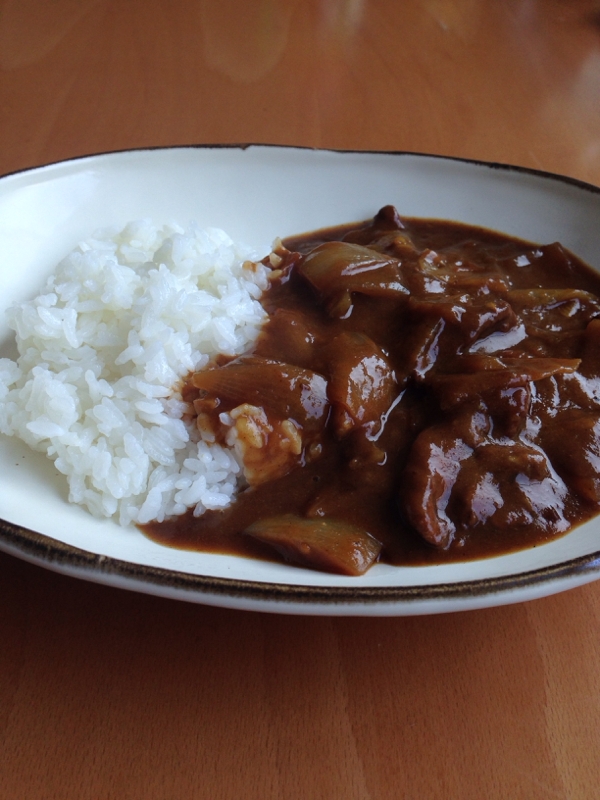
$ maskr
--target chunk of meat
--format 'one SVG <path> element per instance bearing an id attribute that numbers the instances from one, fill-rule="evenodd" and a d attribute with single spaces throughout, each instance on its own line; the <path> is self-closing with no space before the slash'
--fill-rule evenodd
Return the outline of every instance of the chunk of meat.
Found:
<path id="1" fill-rule="evenodd" d="M 530 411 L 532 391 L 530 382 L 523 375 L 515 375 L 507 371 L 502 373 L 496 373 L 486 377 L 467 375 L 441 376 L 449 381 L 440 380 L 434 386 L 441 408 L 446 411 L 455 411 L 461 407 L 474 410 L 478 409 L 488 414 L 493 421 L 494 432 L 498 436 L 515 437 L 522 432 L 526 425 Z"/>
<path id="2" fill-rule="evenodd" d="M 507 435 L 515 435 L 520 431 L 529 411 L 531 399 L 531 383 L 543 380 L 551 376 L 573 373 L 579 364 L 579 360 L 540 358 L 503 359 L 479 358 L 480 371 L 443 375 L 435 374 L 428 378 L 428 382 L 434 390 L 443 411 L 448 411 L 464 404 L 478 406 L 483 403 L 491 415 L 502 420 L 508 427 L 506 431 Z M 465 360 L 463 364 L 469 368 L 470 362 Z M 490 368 L 485 368 L 486 361 Z"/>
<path id="3" fill-rule="evenodd" d="M 453 422 L 426 429 L 415 440 L 404 475 L 403 498 L 408 520 L 425 540 L 440 548 L 447 548 L 467 531 L 485 525 L 489 529 L 501 531 L 517 527 L 537 527 L 549 535 L 564 532 L 570 525 L 564 513 L 568 489 L 541 448 L 531 444 L 511 440 L 494 441 L 487 438 L 482 427 L 474 431 L 472 420 L 467 416 Z"/>
<path id="4" fill-rule="evenodd" d="M 543 423 L 553 420 L 560 414 L 569 409 L 577 409 L 589 411 L 595 414 L 600 414 L 600 378 L 587 378 L 577 371 L 572 373 L 558 373 L 536 383 L 532 395 L 531 415 Z"/>
<path id="5" fill-rule="evenodd" d="M 568 489 L 553 467 L 547 455 L 540 447 L 522 442 L 503 441 L 499 442 L 485 442 L 475 449 L 471 457 L 462 463 L 451 497 L 452 513 L 459 527 L 463 531 L 483 526 L 501 532 L 517 528 L 530 528 L 535 526 L 550 536 L 566 531 L 570 525 L 565 513 Z"/>
<path id="6" fill-rule="evenodd" d="M 457 526 L 447 513 L 451 493 L 459 473 L 461 463 L 472 454 L 472 449 L 462 440 L 453 439 L 440 440 L 436 435 L 437 431 L 429 429 L 414 442 L 409 461 L 405 470 L 402 483 L 402 495 L 404 499 L 404 508 L 408 521 L 427 542 L 441 549 L 447 549 L 453 541 Z"/>
<path id="7" fill-rule="evenodd" d="M 451 493 L 461 468 L 461 463 L 471 456 L 475 447 L 482 441 L 489 428 L 489 420 L 482 414 L 468 414 L 456 419 L 451 424 L 445 423 L 427 428 L 415 439 L 402 477 L 400 490 L 401 504 L 409 522 L 425 540 L 439 548 L 445 549 L 453 542 L 457 524 L 447 514 Z"/>
<path id="8" fill-rule="evenodd" d="M 273 547 L 287 560 L 298 565 L 344 575 L 357 576 L 363 574 L 378 558 L 382 548 L 381 543 L 366 531 L 348 523 L 330 519 L 307 519 L 290 514 L 258 520 L 249 526 L 243 533 Z"/>
<path id="9" fill-rule="evenodd" d="M 471 344 L 482 336 L 494 331 L 506 331 L 518 325 L 518 319 L 511 307 L 507 302 L 500 299 L 476 299 L 463 295 L 446 296 L 442 299 L 435 296 L 420 299 L 411 296 L 407 304 L 407 310 L 413 318 L 428 317 L 444 321 L 460 330 L 465 339 L 466 343 Z"/>
<path id="10" fill-rule="evenodd" d="M 503 339 L 507 347 L 521 340 L 519 321 L 508 304 L 504 301 L 481 300 L 473 301 L 463 295 L 442 299 L 438 297 L 422 298 L 411 297 L 405 306 L 412 325 L 404 348 L 405 374 L 421 381 L 434 366 L 441 362 L 443 372 L 452 371 L 451 364 L 470 357 L 469 346 L 476 355 L 478 342 L 484 351 L 493 351 L 503 347 L 503 342 L 491 339 L 511 336 L 506 331 L 515 331 L 516 337 Z M 457 353 L 456 344 L 457 333 L 461 336 L 463 343 L 461 350 Z"/>
<path id="11" fill-rule="evenodd" d="M 600 503 L 600 414 L 591 414 L 588 410 L 576 409 L 568 409 L 559 413 L 552 424 L 542 425 L 539 437 L 540 444 L 547 453 L 557 471 L 566 479 L 571 487 L 585 500 L 592 503 Z"/>

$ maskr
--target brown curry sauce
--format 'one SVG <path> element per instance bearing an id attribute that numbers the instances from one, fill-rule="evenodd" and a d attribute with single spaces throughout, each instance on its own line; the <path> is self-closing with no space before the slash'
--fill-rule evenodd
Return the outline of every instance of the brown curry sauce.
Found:
<path id="1" fill-rule="evenodd" d="M 270 316 L 249 359 L 219 365 L 186 384 L 184 398 L 205 409 L 203 398 L 215 399 L 213 418 L 247 400 L 243 394 L 219 394 L 218 380 L 238 374 L 230 368 L 255 366 L 266 387 L 274 365 L 292 365 L 283 376 L 291 391 L 286 410 L 303 437 L 302 450 L 287 472 L 241 491 L 231 508 L 196 518 L 191 514 L 142 527 L 154 541 L 180 548 L 281 560 L 274 548 L 243 533 L 258 520 L 284 514 L 343 522 L 368 531 L 382 546 L 379 560 L 396 565 L 423 565 L 493 556 L 547 542 L 600 511 L 600 276 L 558 244 L 539 246 L 487 230 L 453 222 L 402 218 L 388 205 L 370 222 L 339 227 L 287 239 L 278 253 L 281 260 L 262 302 Z M 300 422 L 295 410 L 304 401 L 293 387 L 312 374 L 326 379 L 328 405 L 306 412 Z M 294 558 L 304 565 L 323 569 L 322 563 Z"/>

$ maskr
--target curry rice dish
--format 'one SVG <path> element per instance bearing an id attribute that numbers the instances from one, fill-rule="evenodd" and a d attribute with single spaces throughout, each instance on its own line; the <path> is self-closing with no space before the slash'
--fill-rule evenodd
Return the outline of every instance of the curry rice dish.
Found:
<path id="1" fill-rule="evenodd" d="M 61 264 L 41 296 L 8 312 L 21 354 L 17 362 L 0 358 L 0 430 L 46 453 L 69 481 L 69 498 L 100 516 L 116 516 L 122 524 L 136 523 L 149 537 L 170 546 L 280 560 L 342 574 L 359 575 L 379 560 L 394 564 L 429 564 L 491 556 L 547 542 L 600 511 L 600 277 L 558 244 L 539 246 L 459 223 L 402 218 L 388 205 L 373 220 L 289 238 L 262 261 L 219 231 L 154 226 L 144 220 L 82 244 Z"/>

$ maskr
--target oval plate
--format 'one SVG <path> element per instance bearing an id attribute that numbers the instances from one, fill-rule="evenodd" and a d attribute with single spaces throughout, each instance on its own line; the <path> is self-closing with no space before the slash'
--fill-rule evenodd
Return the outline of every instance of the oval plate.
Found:
<path id="1" fill-rule="evenodd" d="M 566 178 L 513 167 L 414 154 L 337 152 L 262 146 L 240 147 L 189 147 L 131 151 L 87 157 L 6 176 L 0 180 L 0 294 L 3 306 L 32 297 L 61 258 L 98 228 L 148 216 L 158 222 L 196 220 L 202 226 L 223 227 L 231 236 L 266 250 L 274 238 L 367 218 L 388 202 L 395 205 L 402 215 L 443 218 L 484 226 L 540 243 L 559 241 L 595 268 L 600 269 L 600 189 Z M 343 615 L 406 615 L 447 612 L 499 605 L 536 598 L 580 585 L 600 577 L 600 517 L 550 543 L 506 556 L 443 566 L 401 568 L 378 564 L 361 578 L 347 578 L 249 559 L 168 549 L 149 541 L 136 528 L 123 529 L 111 521 L 96 520 L 66 501 L 66 487 L 50 461 L 14 439 L 0 436 L 0 549 L 59 572 L 123 588 L 224 607 L 285 613 Z M 0 323 L 0 356 L 17 357 L 12 335 L 3 319 Z"/>

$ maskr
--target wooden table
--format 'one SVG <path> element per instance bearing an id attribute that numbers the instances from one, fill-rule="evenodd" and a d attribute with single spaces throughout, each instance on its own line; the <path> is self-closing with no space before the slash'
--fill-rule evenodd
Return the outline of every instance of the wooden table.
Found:
<path id="1" fill-rule="evenodd" d="M 77 581 L 0 554 L 0 798 L 33 800 L 307 798 L 365 799 L 597 798 L 600 792 L 600 583 L 529 604 L 448 616 L 406 619 L 288 618 L 194 606 Z M 189 143 L 269 142 L 332 148 L 410 150 L 513 163 L 566 174 L 600 185 L 600 4 L 595 0 L 222 0 L 3 0 L 0 4 L 0 173 L 82 154 L 143 146 Z"/>

